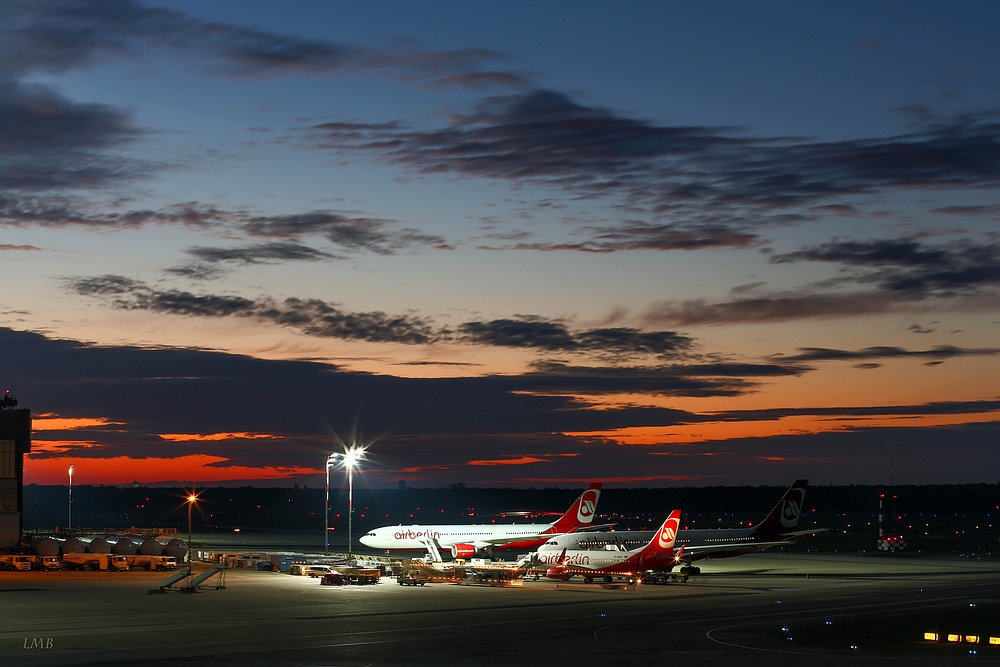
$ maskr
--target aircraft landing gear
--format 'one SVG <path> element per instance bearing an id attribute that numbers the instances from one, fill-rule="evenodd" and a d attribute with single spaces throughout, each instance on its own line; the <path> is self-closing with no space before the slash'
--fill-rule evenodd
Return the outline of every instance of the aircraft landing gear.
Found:
<path id="1" fill-rule="evenodd" d="M 587 576 L 585 576 L 583 580 L 585 584 L 592 584 L 593 582 L 593 577 Z"/>

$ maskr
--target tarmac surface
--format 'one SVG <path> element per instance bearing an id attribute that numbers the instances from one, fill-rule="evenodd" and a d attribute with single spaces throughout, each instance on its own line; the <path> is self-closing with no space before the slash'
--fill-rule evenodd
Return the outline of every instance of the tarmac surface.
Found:
<path id="1" fill-rule="evenodd" d="M 684 584 L 644 585 L 627 591 L 543 580 L 505 589 L 448 584 L 402 587 L 387 579 L 377 586 L 321 587 L 317 579 L 249 570 L 228 570 L 225 590 L 209 588 L 196 593 L 149 594 L 164 572 L 0 572 L 0 665 L 200 666 L 205 665 L 505 665 L 792 665 L 923 664 L 1000 664 L 1000 646 L 979 645 L 977 655 L 970 655 L 963 646 L 921 646 L 915 641 L 913 651 L 883 650 L 876 646 L 816 648 L 794 644 L 781 627 L 863 620 L 876 624 L 885 618 L 927 610 L 929 617 L 944 609 L 1000 603 L 1000 564 L 948 557 L 764 554 L 701 563 L 703 574 Z M 999 612 L 994 634 L 1000 636 Z"/>

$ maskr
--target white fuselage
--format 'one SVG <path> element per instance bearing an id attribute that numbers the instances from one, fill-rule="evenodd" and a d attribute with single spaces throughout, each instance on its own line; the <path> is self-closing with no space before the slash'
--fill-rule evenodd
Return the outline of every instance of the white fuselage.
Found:
<path id="1" fill-rule="evenodd" d="M 592 569 L 597 570 L 607 568 L 624 562 L 641 551 L 642 547 L 629 551 L 610 549 L 600 550 L 596 549 L 580 550 L 571 550 L 567 549 L 564 556 L 562 549 L 558 551 L 537 551 L 537 561 L 540 564 L 553 566 L 560 565 L 568 568 L 579 569 Z"/>
<path id="2" fill-rule="evenodd" d="M 655 535 L 655 531 L 594 531 L 566 534 L 551 538 L 538 548 L 538 558 L 540 563 L 547 564 L 553 563 L 565 547 L 567 553 L 596 554 L 622 552 L 643 546 Z M 697 554 L 698 548 L 711 547 L 712 553 L 710 557 L 719 558 L 750 553 L 758 550 L 758 539 L 753 528 L 738 528 L 736 529 L 705 529 L 683 530 L 678 532 L 675 544 L 676 548 L 683 546 Z"/>
<path id="3" fill-rule="evenodd" d="M 450 547 L 457 544 L 471 544 L 481 548 L 488 546 L 510 546 L 525 542 L 532 543 L 524 548 L 537 546 L 539 541 L 538 535 L 551 528 L 551 524 L 468 524 L 464 525 L 435 525 L 385 526 L 370 531 L 358 540 L 364 545 L 375 549 L 390 550 L 424 550 L 427 538 L 435 539 L 441 547 Z"/>

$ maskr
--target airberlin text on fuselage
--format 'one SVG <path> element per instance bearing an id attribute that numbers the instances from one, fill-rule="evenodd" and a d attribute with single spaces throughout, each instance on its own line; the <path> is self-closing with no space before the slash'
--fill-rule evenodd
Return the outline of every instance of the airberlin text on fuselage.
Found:
<path id="1" fill-rule="evenodd" d="M 428 529 L 421 531 L 415 531 L 408 529 L 404 531 L 398 531 L 393 534 L 394 539 L 399 540 L 413 540 L 423 538 L 440 539 L 440 534 L 439 532 Z"/>
<path id="2" fill-rule="evenodd" d="M 562 556 L 562 552 L 539 552 L 537 555 L 539 564 L 554 565 L 561 564 L 564 565 L 589 565 L 590 561 L 590 556 L 586 554 L 570 554 L 566 555 L 560 564 L 560 560 Z"/>

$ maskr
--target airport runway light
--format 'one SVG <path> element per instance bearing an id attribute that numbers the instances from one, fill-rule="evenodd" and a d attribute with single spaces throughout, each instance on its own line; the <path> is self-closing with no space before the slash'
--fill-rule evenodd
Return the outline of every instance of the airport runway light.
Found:
<path id="1" fill-rule="evenodd" d="M 68 469 L 69 481 L 69 493 L 68 497 L 69 501 L 68 524 L 68 529 L 72 531 L 72 484 L 73 474 L 75 466 L 71 464 Z"/>

